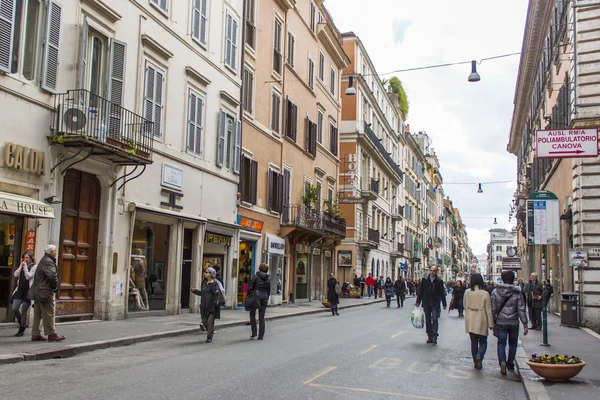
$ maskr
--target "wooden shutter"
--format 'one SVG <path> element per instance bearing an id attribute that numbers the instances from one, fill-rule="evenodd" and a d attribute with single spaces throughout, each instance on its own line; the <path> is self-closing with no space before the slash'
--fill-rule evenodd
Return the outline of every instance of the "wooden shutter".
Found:
<path id="1" fill-rule="evenodd" d="M 330 148 L 331 152 L 336 156 L 338 155 L 338 130 L 336 127 L 332 126 L 331 127 Z"/>
<path id="2" fill-rule="evenodd" d="M 59 56 L 60 34 L 61 24 L 62 6 L 53 0 L 50 0 L 48 8 L 48 16 L 45 41 L 44 50 L 44 55 L 43 60 L 44 64 L 42 82 L 42 88 L 50 92 L 55 93 L 57 90 Z"/>
<path id="3" fill-rule="evenodd" d="M 225 133 L 227 128 L 226 125 L 226 120 L 227 116 L 224 110 L 220 110 L 219 119 L 218 135 L 217 148 L 217 153 L 216 162 L 217 166 L 222 167 L 224 163 L 225 145 Z"/>
<path id="4" fill-rule="evenodd" d="M 290 196 L 291 173 L 289 169 L 284 169 L 284 172 L 282 180 L 282 201 L 281 199 L 282 207 L 283 222 L 288 222 L 290 217 L 289 213 L 290 207 L 289 208 Z"/>
<path id="5" fill-rule="evenodd" d="M 315 123 L 311 122 L 310 127 L 310 151 L 313 156 L 316 156 L 317 138 L 317 126 Z"/>
<path id="6" fill-rule="evenodd" d="M 123 115 L 123 102 L 124 86 L 125 70 L 126 44 L 122 42 L 114 40 L 111 41 L 110 62 L 109 87 L 109 99 L 111 103 L 109 114 L 109 132 L 111 136 L 119 136 L 123 133 L 121 123 Z M 129 139 L 136 139 L 134 132 L 124 132 Z"/>
<path id="7" fill-rule="evenodd" d="M 235 139 L 233 155 L 234 158 L 233 163 L 234 169 L 234 173 L 239 174 L 240 170 L 241 152 L 242 129 L 242 125 L 239 119 L 236 124 Z"/>
<path id="8" fill-rule="evenodd" d="M 277 192 L 275 195 L 276 207 L 276 211 L 280 213 L 282 212 L 283 196 L 283 175 L 279 174 L 277 174 Z"/>
<path id="9" fill-rule="evenodd" d="M 292 104 L 289 98 L 286 99 L 285 118 L 285 135 L 290 138 L 292 138 Z"/>
<path id="10" fill-rule="evenodd" d="M 78 89 L 85 89 L 86 87 L 85 80 L 86 76 L 87 62 L 87 52 L 89 31 L 89 27 L 87 21 L 87 17 L 84 17 L 81 27 L 80 38 L 79 61 L 79 76 Z M 79 97 L 83 100 L 83 96 Z"/>
<path id="11" fill-rule="evenodd" d="M 291 124 L 292 138 L 296 143 L 297 135 L 297 105 L 296 105 L 292 103 L 291 111 L 292 119 Z"/>
<path id="12" fill-rule="evenodd" d="M 250 163 L 250 189 L 249 187 L 250 195 L 250 201 L 252 204 L 256 204 L 257 198 L 257 183 L 258 167 L 258 163 L 255 161 L 251 160 Z"/>
<path id="13" fill-rule="evenodd" d="M 305 147 L 306 151 L 310 152 L 310 123 L 311 123 L 308 117 L 306 117 L 305 120 Z"/>
<path id="14" fill-rule="evenodd" d="M 14 43 L 13 38 L 14 23 L 16 8 L 16 0 L 1 0 L 0 3 L 0 70 L 10 74 L 11 70 L 11 64 L 13 48 Z"/>

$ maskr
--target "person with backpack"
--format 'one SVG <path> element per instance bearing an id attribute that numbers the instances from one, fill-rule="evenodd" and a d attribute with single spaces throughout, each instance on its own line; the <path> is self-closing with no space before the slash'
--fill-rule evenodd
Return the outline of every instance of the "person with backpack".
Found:
<path id="1" fill-rule="evenodd" d="M 515 367 L 514 362 L 517 350 L 519 330 L 519 319 L 524 327 L 523 335 L 528 335 L 528 330 L 527 326 L 528 322 L 524 299 L 521 293 L 521 289 L 518 285 L 514 285 L 514 275 L 513 271 L 503 271 L 501 275 L 502 283 L 498 283 L 492 295 L 491 300 L 492 314 L 495 321 L 495 330 L 494 335 L 498 338 L 497 347 L 498 358 L 502 375 L 506 375 L 507 369 L 513 371 Z M 506 347 L 507 339 L 509 345 L 508 356 L 507 358 Z"/>
<path id="2" fill-rule="evenodd" d="M 339 299 L 339 295 L 341 292 L 341 287 L 339 286 L 339 282 L 335 278 L 333 273 L 329 273 L 329 278 L 327 282 L 327 300 L 330 304 L 332 316 L 339 315 L 338 310 Z"/>
<path id="3" fill-rule="evenodd" d="M 266 328 L 265 321 L 265 314 L 271 292 L 269 274 L 268 275 L 269 266 L 265 263 L 261 263 L 255 275 L 251 279 L 249 285 L 249 296 L 253 296 L 258 299 L 258 307 L 252 307 L 249 311 L 250 315 L 251 333 L 250 340 L 263 340 Z M 257 330 L 256 311 L 258 308 L 258 338 L 257 335 Z"/>
<path id="4" fill-rule="evenodd" d="M 390 277 L 387 277 L 383 286 L 384 287 L 384 291 L 386 302 L 387 307 L 389 308 L 391 303 L 391 300 L 394 295 L 394 283 L 392 282 Z"/>
<path id="5" fill-rule="evenodd" d="M 200 290 L 194 287 L 191 288 L 191 292 L 201 297 L 200 311 L 202 322 L 200 328 L 207 331 L 207 336 L 206 343 L 212 343 L 214 330 L 215 319 L 220 319 L 220 307 L 218 304 L 221 291 L 218 281 L 216 281 L 216 269 L 209 267 L 203 272 L 203 282 Z"/>
<path id="6" fill-rule="evenodd" d="M 471 275 L 470 280 L 470 290 L 464 293 L 465 327 L 465 331 L 469 334 L 471 342 L 471 351 L 475 369 L 482 370 L 482 364 L 487 348 L 488 329 L 492 330 L 494 325 L 489 294 L 484 290 L 485 284 L 483 278 L 480 274 L 476 273 Z M 458 290 L 458 284 L 462 281 L 458 280 L 456 290 Z"/>

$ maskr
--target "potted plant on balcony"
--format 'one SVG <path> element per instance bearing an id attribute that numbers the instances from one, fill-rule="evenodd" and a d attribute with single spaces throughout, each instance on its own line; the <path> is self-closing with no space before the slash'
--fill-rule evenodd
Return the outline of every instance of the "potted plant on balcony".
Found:
<path id="1" fill-rule="evenodd" d="M 576 356 L 560 355 L 550 355 L 546 354 L 542 356 L 538 356 L 537 354 L 533 354 L 530 359 L 526 361 L 527 365 L 538 375 L 542 377 L 547 381 L 560 382 L 566 381 L 575 376 L 582 370 L 586 363 Z"/>

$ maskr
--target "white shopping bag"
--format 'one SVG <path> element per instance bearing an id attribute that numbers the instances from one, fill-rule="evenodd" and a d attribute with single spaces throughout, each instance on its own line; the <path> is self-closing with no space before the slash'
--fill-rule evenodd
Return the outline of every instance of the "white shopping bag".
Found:
<path id="1" fill-rule="evenodd" d="M 415 328 L 420 329 L 424 328 L 425 320 L 424 322 L 425 317 L 424 313 L 421 307 L 416 307 L 411 314 L 411 320 L 412 324 Z"/>

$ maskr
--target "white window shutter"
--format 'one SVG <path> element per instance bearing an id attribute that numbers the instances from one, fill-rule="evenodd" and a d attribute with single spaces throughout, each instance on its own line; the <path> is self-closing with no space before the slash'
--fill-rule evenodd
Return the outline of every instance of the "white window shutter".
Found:
<path id="1" fill-rule="evenodd" d="M 227 128 L 226 125 L 226 113 L 221 109 L 219 117 L 218 137 L 217 148 L 217 153 L 216 162 L 217 166 L 222 167 L 224 163 L 225 145 L 225 132 Z"/>
<path id="2" fill-rule="evenodd" d="M 202 149 L 201 142 L 202 136 L 203 122 L 204 102 L 202 98 L 198 97 L 196 103 L 196 124 L 195 131 L 196 129 L 195 140 L 195 152 L 198 154 L 202 154 Z"/>
<path id="3" fill-rule="evenodd" d="M 16 0 L 1 0 L 0 3 L 0 70 L 10 74 L 13 46 L 13 38 L 14 22 L 16 6 Z"/>
<path id="4" fill-rule="evenodd" d="M 207 42 L 207 18 L 208 20 L 207 11 L 207 1 L 209 0 L 200 0 L 201 2 L 200 13 L 200 35 L 199 39 L 201 43 L 206 44 Z"/>
<path id="5" fill-rule="evenodd" d="M 192 21 L 192 30 L 191 28 L 192 37 L 198 40 L 200 40 L 200 35 L 201 31 L 200 27 L 201 19 L 201 12 L 200 10 L 201 4 L 200 4 L 202 0 L 193 0 Z"/>
<path id="6" fill-rule="evenodd" d="M 79 76 L 78 89 L 86 89 L 86 80 L 87 58 L 87 52 L 89 31 L 89 27 L 87 21 L 87 17 L 84 17 L 83 21 L 81 25 L 80 38 L 79 61 Z M 80 97 L 83 99 L 83 96 Z"/>
<path id="7" fill-rule="evenodd" d="M 168 1 L 170 0 L 160 0 L 160 5 L 159 7 L 166 12 L 168 11 Z"/>
<path id="8" fill-rule="evenodd" d="M 196 123 L 195 119 L 196 115 L 197 97 L 190 91 L 188 98 L 188 125 L 187 146 L 187 150 L 193 152 L 194 150 L 194 136 Z"/>
<path id="9" fill-rule="evenodd" d="M 60 32 L 61 28 L 61 22 L 62 6 L 54 0 L 49 0 L 46 34 L 44 48 L 44 56 L 43 60 L 44 64 L 42 82 L 42 88 L 50 92 L 54 93 L 57 91 L 57 87 L 59 56 Z"/>
<path id="10" fill-rule="evenodd" d="M 234 152 L 233 153 L 234 159 L 233 163 L 234 167 L 234 173 L 239 174 L 240 170 L 241 154 L 241 149 L 242 129 L 242 125 L 240 120 L 238 120 L 236 125 L 235 144 Z"/>
<path id="11" fill-rule="evenodd" d="M 123 103 L 124 87 L 125 71 L 126 49 L 126 44 L 122 42 L 113 39 L 111 42 L 110 61 L 109 90 L 109 100 L 111 104 L 109 115 L 109 134 L 119 137 L 123 133 L 121 123 L 123 115 Z M 129 139 L 137 139 L 130 136 Z"/>
<path id="12" fill-rule="evenodd" d="M 237 63 L 236 59 L 237 55 L 237 38 L 238 22 L 234 19 L 232 17 L 232 27 L 231 48 L 232 46 L 231 53 L 231 66 L 233 69 L 237 69 Z"/>
<path id="13" fill-rule="evenodd" d="M 162 71 L 156 70 L 155 75 L 155 91 L 154 108 L 155 106 L 154 117 L 155 127 L 154 131 L 156 137 L 161 137 L 162 135 L 163 106 L 164 102 L 164 75 Z"/>
<path id="14" fill-rule="evenodd" d="M 154 111 L 154 91 L 155 69 L 151 66 L 147 64 L 146 69 L 144 103 L 144 118 L 149 121 L 155 122 L 153 117 Z M 152 131 L 152 136 L 154 136 L 156 131 L 156 127 L 154 125 Z"/>

